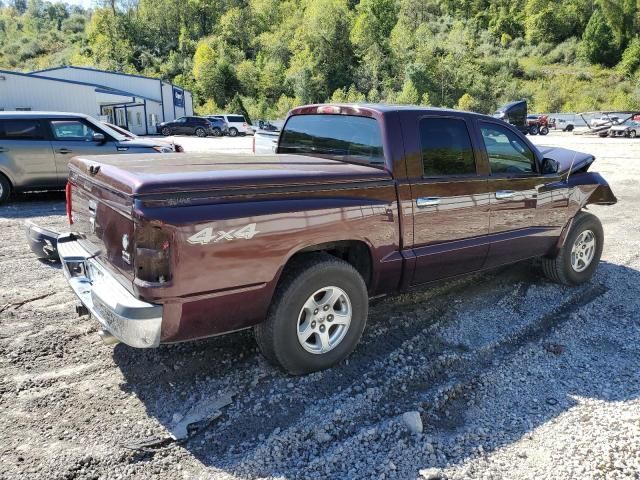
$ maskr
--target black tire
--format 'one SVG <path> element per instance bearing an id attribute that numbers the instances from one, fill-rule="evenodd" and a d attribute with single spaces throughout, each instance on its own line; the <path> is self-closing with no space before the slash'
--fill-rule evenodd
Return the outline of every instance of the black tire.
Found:
<path id="1" fill-rule="evenodd" d="M 546 277 L 557 283 L 572 286 L 581 284 L 590 280 L 598 266 L 600 260 L 603 247 L 604 238 L 603 229 L 601 223 L 597 217 L 589 213 L 582 211 L 577 214 L 573 221 L 573 223 L 562 248 L 554 258 L 543 257 L 542 262 L 543 270 Z M 595 241 L 595 248 L 594 255 L 587 268 L 580 272 L 577 271 L 572 267 L 571 256 L 572 249 L 579 235 L 588 230 L 594 233 Z"/>
<path id="2" fill-rule="evenodd" d="M 635 130 L 630 130 L 629 133 L 629 137 L 632 138 L 636 138 L 637 134 Z"/>
<path id="3" fill-rule="evenodd" d="M 5 203 L 9 199 L 12 190 L 11 185 L 9 181 L 4 175 L 0 174 L 0 204 Z"/>
<path id="4" fill-rule="evenodd" d="M 215 127 L 213 129 L 213 135 L 217 137 L 221 136 L 222 134 L 221 128 Z"/>
<path id="5" fill-rule="evenodd" d="M 368 313 L 368 296 L 365 282 L 355 268 L 348 263 L 328 254 L 320 253 L 305 255 L 288 266 L 283 274 L 275 293 L 266 320 L 255 327 L 255 338 L 263 355 L 272 363 L 279 366 L 292 375 L 300 375 L 328 368 L 344 359 L 354 350 L 364 330 Z M 342 339 L 330 350 L 325 353 L 309 353 L 302 345 L 298 338 L 297 329 L 303 306 L 317 291 L 329 286 L 338 287 L 345 292 L 351 305 L 351 321 Z"/>
<path id="6" fill-rule="evenodd" d="M 536 124 L 529 126 L 529 134 L 532 135 L 536 135 L 539 133 L 539 129 L 538 125 L 534 125 Z"/>
<path id="7" fill-rule="evenodd" d="M 197 137 L 203 138 L 207 136 L 206 132 L 203 128 L 199 127 L 195 129 L 195 133 Z"/>
<path id="8" fill-rule="evenodd" d="M 163 127 L 161 130 L 162 135 L 166 136 L 170 136 L 171 134 L 172 133 L 170 128 L 168 127 Z"/>
<path id="9" fill-rule="evenodd" d="M 565 129 L 565 131 L 570 132 L 572 132 L 574 129 L 574 125 L 568 125 Z"/>
<path id="10" fill-rule="evenodd" d="M 234 137 L 236 137 L 238 134 L 238 130 L 234 127 L 230 127 L 229 130 L 229 136 Z"/>
<path id="11" fill-rule="evenodd" d="M 547 135 L 549 132 L 549 128 L 546 126 L 542 126 L 539 130 L 539 134 L 545 136 L 543 135 Z"/>

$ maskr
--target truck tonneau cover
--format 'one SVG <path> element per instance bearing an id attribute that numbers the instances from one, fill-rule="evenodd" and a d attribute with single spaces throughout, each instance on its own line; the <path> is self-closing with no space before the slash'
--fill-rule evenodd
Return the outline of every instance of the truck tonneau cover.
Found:
<path id="1" fill-rule="evenodd" d="M 74 157 L 70 163 L 71 169 L 128 195 L 138 195 L 187 191 L 238 188 L 325 184 L 379 181 L 392 179 L 386 170 L 369 166 L 351 164 L 329 159 L 297 155 L 209 154 L 172 154 L 113 155 Z M 100 167 L 96 174 L 95 167 Z"/>

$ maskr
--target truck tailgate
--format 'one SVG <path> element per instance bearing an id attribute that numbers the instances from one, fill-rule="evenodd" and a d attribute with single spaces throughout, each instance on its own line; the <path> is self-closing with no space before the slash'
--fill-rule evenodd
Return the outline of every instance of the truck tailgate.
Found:
<path id="1" fill-rule="evenodd" d="M 73 222 L 73 231 L 79 235 L 82 246 L 94 254 L 97 260 L 104 266 L 112 271 L 125 277 L 124 286 L 130 288 L 134 276 L 132 251 L 134 235 L 134 222 L 132 218 L 132 200 L 130 196 L 107 187 L 97 179 L 90 178 L 77 171 L 71 171 L 70 178 L 70 191 L 71 215 Z"/>

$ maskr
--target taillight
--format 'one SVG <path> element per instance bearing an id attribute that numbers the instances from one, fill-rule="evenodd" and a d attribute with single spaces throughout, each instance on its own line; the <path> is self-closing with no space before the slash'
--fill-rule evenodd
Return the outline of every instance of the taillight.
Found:
<path id="1" fill-rule="evenodd" d="M 72 209 L 72 189 L 71 191 L 72 184 L 69 182 L 67 182 L 65 190 L 66 204 L 66 211 L 70 226 L 71 225 L 75 222 L 73 222 Z"/>
<path id="2" fill-rule="evenodd" d="M 243 124 L 243 128 L 244 126 L 245 128 L 249 126 L 248 125 L 245 121 Z"/>
<path id="3" fill-rule="evenodd" d="M 170 280 L 171 242 L 171 234 L 160 227 L 148 225 L 136 225 L 135 232 L 135 254 L 134 261 L 135 275 L 138 279 L 149 282 L 160 283 L 164 283 Z"/>

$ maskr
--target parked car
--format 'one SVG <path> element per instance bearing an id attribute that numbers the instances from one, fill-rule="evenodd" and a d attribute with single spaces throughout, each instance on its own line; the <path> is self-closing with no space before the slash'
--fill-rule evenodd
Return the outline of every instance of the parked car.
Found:
<path id="1" fill-rule="evenodd" d="M 277 149 L 278 141 L 280 135 L 280 131 L 257 130 L 253 136 L 253 142 L 252 149 L 255 154 L 268 154 L 275 153 Z"/>
<path id="2" fill-rule="evenodd" d="M 620 120 L 618 116 L 603 115 L 598 117 L 591 119 L 590 126 L 595 128 L 599 127 L 617 125 Z"/>
<path id="3" fill-rule="evenodd" d="M 265 357 L 293 375 L 324 369 L 344 359 L 357 345 L 367 321 L 368 297 L 402 291 L 444 279 L 534 257 L 541 257 L 544 273 L 555 282 L 572 286 L 589 281 L 598 266 L 603 246 L 603 228 L 596 216 L 583 210 L 589 204 L 613 204 L 617 200 L 601 175 L 590 170 L 594 156 L 559 148 L 538 148 L 514 127 L 496 119 L 474 113 L 418 107 L 355 105 L 308 105 L 291 110 L 282 132 L 276 155 L 210 155 L 205 166 L 187 154 L 168 156 L 159 169 L 112 157 L 76 157 L 72 160 L 68 193 L 69 232 L 58 237 L 57 246 L 69 284 L 84 305 L 78 313 L 91 313 L 101 325 L 103 340 L 146 348 L 254 327 L 257 343 Z"/>
<path id="4" fill-rule="evenodd" d="M 129 131 L 117 125 L 107 122 L 100 122 L 104 125 L 121 134 L 129 139 L 136 139 L 140 138 L 140 137 Z M 170 146 L 174 151 L 179 152 L 185 152 L 182 146 L 176 143 L 171 143 L 160 140 L 154 140 L 158 143 L 166 144 Z"/>
<path id="5" fill-rule="evenodd" d="M 217 117 L 208 115 L 204 117 L 210 121 L 212 130 L 214 136 L 221 136 L 229 134 L 229 127 L 227 123 L 224 119 Z"/>
<path id="6" fill-rule="evenodd" d="M 210 117 L 213 117 L 223 119 L 227 124 L 229 128 L 229 136 L 236 137 L 234 136 L 241 135 L 252 134 L 255 132 L 249 124 L 248 124 L 243 115 L 233 114 L 217 114 Z"/>
<path id="7" fill-rule="evenodd" d="M 575 122 L 571 120 L 560 118 L 556 118 L 554 127 L 555 129 L 559 129 L 563 131 L 570 132 L 574 130 L 575 126 Z"/>
<path id="8" fill-rule="evenodd" d="M 640 132 L 640 122 L 634 120 L 628 119 L 621 124 L 613 126 L 609 129 L 608 134 L 611 137 L 625 137 L 636 138 Z"/>
<path id="9" fill-rule="evenodd" d="M 67 181 L 69 159 L 76 155 L 93 155 L 129 153 L 167 153 L 175 151 L 172 147 L 164 142 L 148 139 L 130 139 L 87 115 L 73 113 L 29 111 L 31 112 L 0 112 L 0 203 L 5 202 L 14 191 L 58 189 L 64 187 Z"/>
<path id="10" fill-rule="evenodd" d="M 215 135 L 210 121 L 206 118 L 194 116 L 185 116 L 169 122 L 162 122 L 157 125 L 157 131 L 165 136 L 174 135 L 195 135 L 199 137 L 205 137 L 209 135 Z"/>

